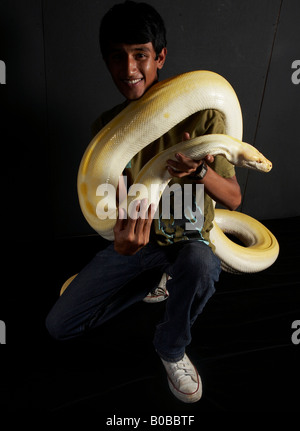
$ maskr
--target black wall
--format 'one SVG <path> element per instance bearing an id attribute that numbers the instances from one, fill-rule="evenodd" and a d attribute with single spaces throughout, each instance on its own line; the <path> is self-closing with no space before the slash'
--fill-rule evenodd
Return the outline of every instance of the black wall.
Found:
<path id="1" fill-rule="evenodd" d="M 84 150 L 91 138 L 90 125 L 99 114 L 122 100 L 113 85 L 100 56 L 98 41 L 98 30 L 101 17 L 117 1 L 83 0 L 0 0 L 0 59 L 6 64 L 6 84 L 0 85 L 1 107 L 2 224 L 3 236 L 9 238 L 49 238 L 94 233 L 83 218 L 78 204 L 76 185 L 77 169 Z M 237 173 L 244 197 L 240 210 L 261 220 L 300 215 L 299 194 L 299 145 L 300 73 L 291 64 L 300 58 L 300 1 L 293 0 L 148 0 L 164 17 L 168 33 L 168 58 L 160 79 L 184 72 L 199 69 L 208 69 L 222 74 L 234 87 L 241 103 L 244 119 L 244 140 L 256 146 L 273 162 L 274 168 L 268 175 L 240 169 Z"/>

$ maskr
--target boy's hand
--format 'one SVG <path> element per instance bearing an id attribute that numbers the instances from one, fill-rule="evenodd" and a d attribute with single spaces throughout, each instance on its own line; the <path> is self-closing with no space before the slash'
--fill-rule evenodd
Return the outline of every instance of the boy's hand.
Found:
<path id="1" fill-rule="evenodd" d="M 179 178 L 193 174 L 193 173 L 203 161 L 211 163 L 214 161 L 214 157 L 211 155 L 207 155 L 204 159 L 198 160 L 194 160 L 188 157 L 181 153 L 175 153 L 175 157 L 178 161 L 170 160 L 172 159 L 167 160 L 167 168 L 169 172 L 173 177 L 177 177 Z M 183 140 L 191 139 L 189 133 L 185 132 L 183 136 Z"/>
<path id="2" fill-rule="evenodd" d="M 126 218 L 126 212 L 123 208 L 119 208 L 118 218 L 114 230 L 115 239 L 114 242 L 114 248 L 119 254 L 126 255 L 133 255 L 149 242 L 150 232 L 151 226 L 155 211 L 154 205 L 152 203 L 148 208 L 148 203 L 146 199 L 143 199 L 136 207 L 132 213 L 131 216 Z"/>

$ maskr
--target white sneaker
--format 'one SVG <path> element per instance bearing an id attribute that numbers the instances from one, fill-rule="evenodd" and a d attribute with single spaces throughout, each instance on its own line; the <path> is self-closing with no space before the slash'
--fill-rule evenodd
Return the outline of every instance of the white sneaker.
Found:
<path id="1" fill-rule="evenodd" d="M 196 402 L 201 398 L 202 394 L 202 384 L 201 379 L 195 367 L 191 362 L 186 354 L 181 360 L 177 362 L 170 362 L 166 361 L 161 358 L 167 372 L 168 377 L 168 381 L 169 387 L 172 393 L 180 400 L 186 403 L 192 403 Z"/>
<path id="2" fill-rule="evenodd" d="M 158 286 L 148 293 L 148 294 L 143 300 L 144 302 L 149 303 L 155 303 L 160 302 L 165 300 L 169 297 L 169 293 L 166 287 L 167 282 L 171 277 L 164 273 Z"/>

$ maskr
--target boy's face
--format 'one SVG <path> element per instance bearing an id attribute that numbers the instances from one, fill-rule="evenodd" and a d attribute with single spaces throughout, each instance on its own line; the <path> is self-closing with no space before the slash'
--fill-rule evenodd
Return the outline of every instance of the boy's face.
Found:
<path id="1" fill-rule="evenodd" d="M 111 43 L 110 50 L 107 61 L 107 66 L 115 84 L 120 92 L 125 96 L 127 100 L 134 100 L 138 99 L 157 81 L 158 77 L 157 71 L 163 67 L 167 52 L 165 47 L 156 59 L 156 53 L 151 42 L 144 44 L 133 44 Z"/>

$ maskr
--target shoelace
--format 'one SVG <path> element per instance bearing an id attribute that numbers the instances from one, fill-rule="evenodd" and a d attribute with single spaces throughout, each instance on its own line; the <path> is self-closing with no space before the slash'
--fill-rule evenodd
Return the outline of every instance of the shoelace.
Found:
<path id="1" fill-rule="evenodd" d="M 195 372 L 194 368 L 187 366 L 189 365 L 184 362 L 186 361 L 180 361 L 171 366 L 172 370 L 172 373 L 176 380 L 178 382 L 184 378 L 186 378 L 184 377 L 190 378 L 194 381 L 193 375 L 194 377 Z"/>
<path id="2" fill-rule="evenodd" d="M 159 287 L 156 288 L 151 291 L 151 294 L 158 296 L 163 295 L 167 294 L 166 293 L 165 289 L 159 286 Z"/>

